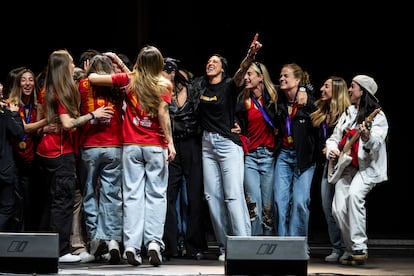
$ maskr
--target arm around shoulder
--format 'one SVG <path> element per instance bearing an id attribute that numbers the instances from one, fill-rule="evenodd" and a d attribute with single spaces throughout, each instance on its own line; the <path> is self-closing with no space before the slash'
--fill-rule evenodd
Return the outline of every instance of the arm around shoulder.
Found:
<path id="1" fill-rule="evenodd" d="M 108 74 L 103 74 L 91 73 L 88 77 L 89 82 L 93 85 L 112 86 L 113 86 L 112 77 L 112 75 Z"/>

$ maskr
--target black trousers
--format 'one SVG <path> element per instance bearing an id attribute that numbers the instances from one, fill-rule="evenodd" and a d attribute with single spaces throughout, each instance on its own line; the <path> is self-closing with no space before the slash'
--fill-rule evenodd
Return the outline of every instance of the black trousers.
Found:
<path id="1" fill-rule="evenodd" d="M 45 183 L 48 188 L 48 197 L 45 207 L 44 205 L 42 220 L 44 230 L 47 230 L 59 233 L 59 245 L 60 257 L 71 252 L 70 235 L 71 235 L 73 215 L 75 190 L 77 179 L 76 175 L 75 158 L 74 154 L 64 154 L 56 158 L 40 158 L 45 179 Z"/>
<path id="2" fill-rule="evenodd" d="M 206 221 L 209 221 L 208 212 L 208 207 L 204 198 L 201 146 L 201 136 L 190 136 L 190 137 L 174 140 L 176 151 L 176 157 L 169 165 L 169 174 L 167 194 L 167 212 L 164 233 L 164 242 L 166 246 L 164 253 L 167 256 L 173 256 L 177 255 L 178 238 L 177 215 L 176 204 L 177 200 L 177 196 L 180 191 L 183 181 L 183 177 L 185 178 L 188 204 L 187 209 L 183 210 L 185 213 L 187 229 L 184 240 L 186 250 L 188 255 L 192 256 L 207 249 L 206 230 L 205 232 Z"/>
<path id="3" fill-rule="evenodd" d="M 17 176 L 14 177 L 14 182 L 7 182 L 0 179 L 0 232 L 18 232 L 18 228 L 16 224 L 15 218 L 16 208 L 16 202 L 17 200 L 15 192 L 17 183 Z"/>

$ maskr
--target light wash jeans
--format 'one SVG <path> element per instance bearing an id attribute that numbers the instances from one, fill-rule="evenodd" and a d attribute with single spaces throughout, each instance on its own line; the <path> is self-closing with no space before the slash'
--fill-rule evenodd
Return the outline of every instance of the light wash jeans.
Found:
<path id="1" fill-rule="evenodd" d="M 273 191 L 275 158 L 270 150 L 265 147 L 258 147 L 258 148 L 250 152 L 245 155 L 244 170 L 244 185 L 247 204 L 250 216 L 253 236 L 275 235 L 274 195 Z"/>
<path id="2" fill-rule="evenodd" d="M 202 138 L 202 154 L 204 181 L 204 189 L 205 195 L 209 208 L 212 225 L 215 233 L 216 240 L 219 244 L 220 251 L 224 251 L 226 244 L 226 236 L 251 236 L 251 225 L 245 197 L 243 185 L 244 163 L 244 154 L 241 146 L 237 145 L 233 141 L 218 134 L 204 131 Z"/>
<path id="3" fill-rule="evenodd" d="M 111 240 L 122 241 L 122 166 L 121 161 L 122 151 L 122 147 L 95 147 L 91 148 L 81 148 L 81 178 L 84 186 L 83 199 L 83 206 L 88 234 L 89 239 L 98 238 L 104 240 Z"/>
<path id="4" fill-rule="evenodd" d="M 341 256 L 344 252 L 344 247 L 341 232 L 332 214 L 332 204 L 335 191 L 335 184 L 328 183 L 327 177 L 328 163 L 328 159 L 324 165 L 321 181 L 321 196 L 322 206 L 325 217 L 327 224 L 329 239 L 332 246 L 332 252 L 338 253 Z"/>
<path id="5" fill-rule="evenodd" d="M 124 242 L 125 248 L 132 247 L 140 252 L 142 244 L 147 248 L 151 241 L 156 241 L 159 245 L 162 251 L 166 248 L 163 241 L 164 225 L 166 216 L 167 202 L 166 198 L 168 182 L 168 174 L 167 149 L 159 146 L 150 146 L 124 145 L 123 150 L 123 166 L 124 170 L 123 187 L 124 211 Z"/>
<path id="6" fill-rule="evenodd" d="M 277 212 L 278 225 L 277 230 L 279 236 L 308 236 L 310 193 L 313 175 L 315 170 L 315 164 L 310 167 L 305 171 L 300 174 L 297 164 L 296 151 L 292 149 L 282 148 L 277 158 L 275 169 L 275 184 L 274 188 L 275 202 L 275 208 Z"/>

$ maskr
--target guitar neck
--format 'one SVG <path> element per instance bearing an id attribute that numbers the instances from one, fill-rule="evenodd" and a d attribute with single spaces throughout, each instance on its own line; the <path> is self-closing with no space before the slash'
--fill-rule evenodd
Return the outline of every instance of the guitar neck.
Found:
<path id="1" fill-rule="evenodd" d="M 361 132 L 360 130 L 357 130 L 355 134 L 348 140 L 343 149 L 342 152 L 348 153 L 350 150 L 352 146 L 356 141 L 358 139 L 359 139 Z"/>
<path id="2" fill-rule="evenodd" d="M 352 146 L 356 141 L 360 137 L 361 131 L 358 129 L 354 135 L 348 140 L 343 149 L 342 152 L 346 152 L 345 153 L 349 152 Z M 381 110 L 380 106 L 379 108 L 377 108 L 365 119 L 365 123 L 367 124 L 371 122 L 374 118 Z"/>

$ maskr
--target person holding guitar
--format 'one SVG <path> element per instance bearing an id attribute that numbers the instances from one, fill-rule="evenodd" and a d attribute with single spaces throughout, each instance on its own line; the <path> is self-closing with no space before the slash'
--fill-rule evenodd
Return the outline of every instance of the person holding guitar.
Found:
<path id="1" fill-rule="evenodd" d="M 345 247 L 345 253 L 340 263 L 347 265 L 358 265 L 365 264 L 368 257 L 368 239 L 366 229 L 366 215 L 365 200 L 367 195 L 377 184 L 388 180 L 387 171 L 387 157 L 386 140 L 388 133 L 388 122 L 384 113 L 380 108 L 379 102 L 375 95 L 379 86 L 372 77 L 365 75 L 357 75 L 353 78 L 349 89 L 349 93 L 352 105 L 342 114 L 332 134 L 326 141 L 326 157 L 331 160 L 350 160 L 349 165 L 342 167 L 337 181 L 331 182 L 336 187 L 332 207 L 332 213 L 341 231 Z M 349 158 L 341 158 L 346 155 Z"/>

